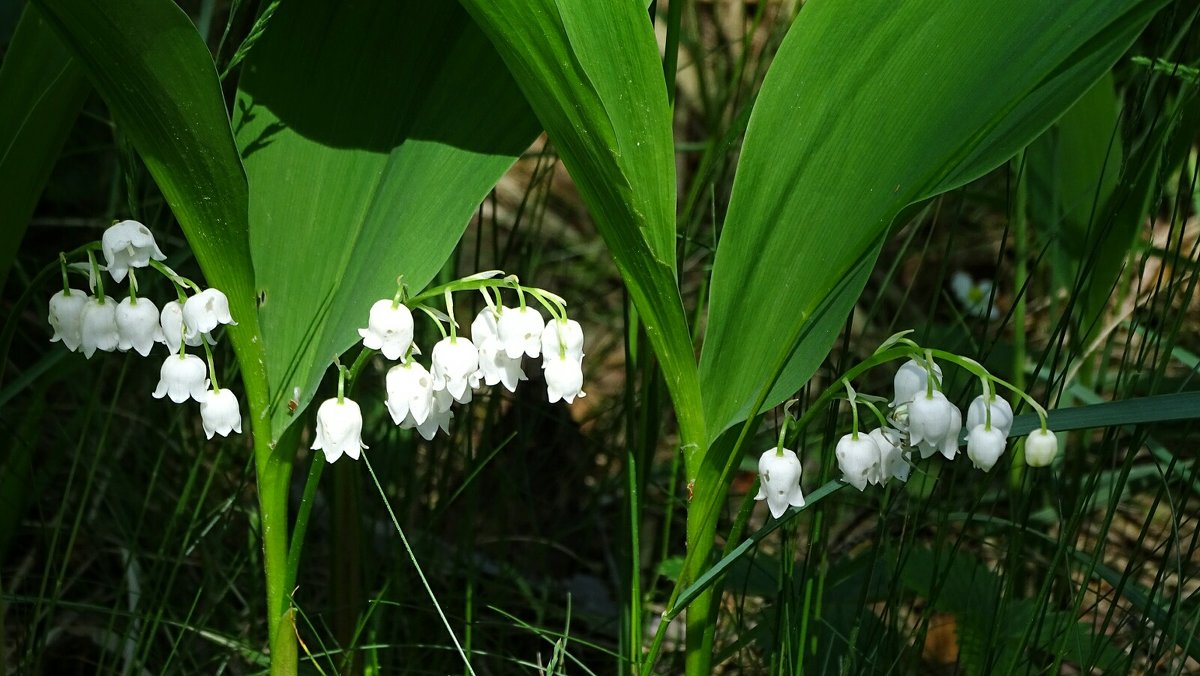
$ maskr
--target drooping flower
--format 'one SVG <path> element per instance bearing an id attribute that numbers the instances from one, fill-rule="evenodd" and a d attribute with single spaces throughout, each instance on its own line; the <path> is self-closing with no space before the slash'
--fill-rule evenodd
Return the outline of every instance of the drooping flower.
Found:
<path id="1" fill-rule="evenodd" d="M 160 316 L 160 326 L 163 337 L 163 341 L 169 351 L 173 354 L 179 352 L 181 340 L 187 346 L 200 346 L 202 340 L 207 341 L 210 345 L 215 343 L 210 334 L 188 334 L 184 323 L 183 308 L 178 301 L 170 301 L 163 306 Z"/>
<path id="2" fill-rule="evenodd" d="M 360 456 L 360 451 L 369 447 L 361 441 L 362 417 L 360 407 L 352 400 L 344 397 L 341 403 L 337 398 L 330 398 L 323 402 L 317 411 L 317 423 L 315 436 L 311 449 L 322 450 L 328 463 L 334 463 L 343 453 L 356 461 Z"/>
<path id="3" fill-rule="evenodd" d="M 120 340 L 117 348 L 123 350 L 135 349 L 141 356 L 147 356 L 156 342 L 165 342 L 161 327 L 159 310 L 153 302 L 146 298 L 138 298 L 135 304 L 131 298 L 127 297 L 118 304 L 116 311 L 116 321 Z"/>
<path id="4" fill-rule="evenodd" d="M 872 430 L 869 435 L 880 451 L 881 485 L 891 478 L 895 478 L 906 483 L 911 473 L 911 466 L 905 458 L 901 447 L 902 439 L 901 433 L 897 430 L 885 427 Z"/>
<path id="5" fill-rule="evenodd" d="M 938 449 L 947 460 L 953 460 L 958 451 L 959 438 L 961 434 L 963 425 L 961 413 L 956 406 L 950 405 L 950 412 L 951 416 L 949 425 L 946 432 L 938 445 Z"/>
<path id="6" fill-rule="evenodd" d="M 89 297 L 84 304 L 81 314 L 81 346 L 85 357 L 90 358 L 97 350 L 104 351 L 112 351 L 118 348 L 120 340 L 116 318 L 116 302 L 111 298 L 106 296 L 103 298 Z"/>
<path id="7" fill-rule="evenodd" d="M 432 440 L 439 429 L 449 435 L 449 421 L 454 417 L 450 407 L 454 401 L 451 395 L 445 390 L 434 390 L 433 395 L 433 403 L 431 411 L 425 420 L 421 424 L 416 423 L 411 415 L 407 417 L 400 424 L 401 429 L 415 429 L 427 441 Z"/>
<path id="8" fill-rule="evenodd" d="M 479 367 L 484 384 L 491 387 L 501 382 L 510 392 L 514 392 L 519 381 L 528 379 L 521 367 L 521 358 L 509 358 L 499 337 L 496 311 L 489 307 L 483 309 L 472 322 L 471 329 L 472 341 L 477 347 L 479 354 Z"/>
<path id="9" fill-rule="evenodd" d="M 561 354 L 578 361 L 583 358 L 584 336 L 581 325 L 573 319 L 561 320 L 553 319 L 545 325 L 541 337 L 541 351 L 543 355 L 550 354 Z"/>
<path id="10" fill-rule="evenodd" d="M 431 371 L 435 390 L 447 390 L 454 400 L 460 403 L 470 403 L 472 396 L 472 388 L 479 386 L 479 358 L 478 351 L 472 341 L 462 336 L 445 338 L 436 344 L 431 354 L 432 366 Z"/>
<path id="11" fill-rule="evenodd" d="M 241 417 L 238 400 L 229 388 L 206 391 L 200 401 L 200 406 L 203 428 L 208 439 L 212 439 L 215 433 L 226 437 L 232 432 L 240 434 L 242 430 L 241 425 Z"/>
<path id="12" fill-rule="evenodd" d="M 126 220 L 115 224 L 106 229 L 102 236 L 101 246 L 109 273 L 116 282 L 121 282 L 126 276 L 130 268 L 146 267 L 151 259 L 161 261 L 167 258 L 157 245 L 151 231 L 141 223 L 133 220 Z"/>
<path id="13" fill-rule="evenodd" d="M 771 514 L 776 518 L 781 517 L 787 510 L 789 506 L 803 507 L 805 502 L 800 483 L 802 468 L 801 464 L 794 452 L 786 448 L 780 449 L 771 447 L 761 455 L 758 465 L 760 488 L 755 500 L 766 500 Z"/>
<path id="14" fill-rule="evenodd" d="M 971 429 L 967 442 L 967 455 L 974 467 L 989 472 L 1004 452 L 1006 443 L 1006 436 L 998 427 L 979 424 Z"/>
<path id="15" fill-rule="evenodd" d="M 425 368 L 413 358 L 407 362 L 392 367 L 386 374 L 385 381 L 387 396 L 385 403 L 395 423 L 399 426 L 409 419 L 418 426 L 425 422 L 432 410 L 434 398 L 433 378 Z"/>
<path id="16" fill-rule="evenodd" d="M 989 401 L 983 394 L 974 399 L 968 407 L 966 427 L 973 430 L 976 426 L 984 424 L 987 419 L 987 412 L 990 404 L 991 412 L 991 425 L 1000 430 L 1007 437 L 1011 430 L 1013 419 L 1013 412 L 1010 404 L 1004 399 L 993 395 Z"/>
<path id="17" fill-rule="evenodd" d="M 519 359 L 523 354 L 535 359 L 542 353 L 540 340 L 545 324 L 543 317 L 536 309 L 527 306 L 522 308 L 506 308 L 500 311 L 497 327 L 499 337 L 509 358 Z"/>
<path id="18" fill-rule="evenodd" d="M 72 290 L 69 295 L 64 291 L 57 292 L 49 301 L 48 321 L 54 332 L 50 341 L 55 342 L 61 341 L 66 348 L 72 351 L 78 350 L 82 342 L 82 313 L 88 298 L 87 294 L 78 290 Z"/>
<path id="19" fill-rule="evenodd" d="M 1058 444 L 1056 435 L 1051 431 L 1043 429 L 1036 429 L 1027 438 L 1024 451 L 1026 464 L 1032 467 L 1046 467 L 1052 463 L 1058 452 Z"/>
<path id="20" fill-rule="evenodd" d="M 224 293 L 214 288 L 209 288 L 201 291 L 187 299 L 183 306 L 183 319 L 188 336 L 192 337 L 207 333 L 216 328 L 219 324 L 236 325 L 230 313 L 228 300 Z"/>
<path id="21" fill-rule="evenodd" d="M 858 434 L 850 433 L 843 436 L 836 446 L 835 453 L 839 466 L 843 473 L 843 480 L 861 491 L 865 490 L 868 483 L 879 484 L 882 480 L 881 461 L 881 453 L 873 438 L 868 434 Z"/>
<path id="22" fill-rule="evenodd" d="M 940 391 L 934 390 L 931 395 L 923 392 L 917 395 L 908 406 L 908 417 L 910 444 L 914 448 L 920 446 L 922 457 L 927 458 L 938 451 L 950 427 L 952 419 L 951 404 Z"/>
<path id="23" fill-rule="evenodd" d="M 894 398 L 891 405 L 894 408 L 910 402 L 920 393 L 926 391 L 928 382 L 928 373 L 923 365 L 914 359 L 910 359 L 899 368 L 894 377 Z M 942 379 L 942 370 L 935 362 L 933 369 L 938 381 Z"/>
<path id="24" fill-rule="evenodd" d="M 561 399 L 570 404 L 577 397 L 581 398 L 587 395 L 582 391 L 583 377 L 581 362 L 569 356 L 565 357 L 555 354 L 543 354 L 543 368 L 546 381 L 549 403 L 555 403 Z"/>
<path id="25" fill-rule="evenodd" d="M 368 327 L 358 330 L 365 347 L 380 350 L 387 359 L 392 360 L 403 359 L 412 342 L 414 330 L 414 320 L 408 307 L 402 304 L 395 304 L 391 299 L 383 299 L 374 303 L 370 309 Z"/>
<path id="26" fill-rule="evenodd" d="M 160 370 L 160 380 L 152 396 L 160 399 L 167 395 L 174 403 L 182 403 L 190 397 L 203 404 L 209 384 L 205 362 L 197 356 L 188 354 L 171 354 L 165 360 Z"/>

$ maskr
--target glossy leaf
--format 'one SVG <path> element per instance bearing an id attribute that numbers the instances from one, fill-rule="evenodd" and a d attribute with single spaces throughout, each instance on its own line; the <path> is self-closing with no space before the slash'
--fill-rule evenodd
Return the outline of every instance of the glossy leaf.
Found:
<path id="1" fill-rule="evenodd" d="M 298 416 L 285 405 L 299 389 L 298 408 L 307 407 L 332 359 L 358 341 L 372 302 L 395 294 L 397 277 L 402 275 L 413 294 L 427 284 L 448 259 L 478 204 L 539 131 L 536 121 L 494 50 L 462 9 L 452 3 L 378 1 L 346 4 L 302 0 L 282 4 L 250 54 L 239 85 L 234 124 L 252 188 L 250 204 L 251 243 L 261 301 L 260 315 L 268 351 L 273 432 L 276 437 Z"/>
<path id="2" fill-rule="evenodd" d="M 881 0 L 853 3 L 811 0 L 791 28 L 766 79 L 751 118 L 714 267 L 709 317 L 700 369 L 708 429 L 711 436 L 753 413 L 752 408 L 776 405 L 801 386 L 828 352 L 831 328 L 847 316 L 896 214 L 907 205 L 970 181 L 1003 162 L 1042 132 L 1110 67 L 1162 2 L 1115 1 L 1049 7 L 1043 3 L 950 4 L 928 1 L 897 3 Z"/>

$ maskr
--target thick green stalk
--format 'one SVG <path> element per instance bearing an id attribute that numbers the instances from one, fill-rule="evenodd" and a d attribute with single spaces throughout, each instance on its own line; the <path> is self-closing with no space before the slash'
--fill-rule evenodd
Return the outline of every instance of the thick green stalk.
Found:
<path id="1" fill-rule="evenodd" d="M 263 559 L 267 591 L 267 613 L 271 651 L 271 675 L 276 676 L 289 676 L 297 673 L 297 646 L 291 621 L 288 573 L 288 491 L 292 466 L 292 446 L 288 444 L 278 446 L 271 441 L 269 424 L 254 425 L 255 454 L 263 550 Z"/>

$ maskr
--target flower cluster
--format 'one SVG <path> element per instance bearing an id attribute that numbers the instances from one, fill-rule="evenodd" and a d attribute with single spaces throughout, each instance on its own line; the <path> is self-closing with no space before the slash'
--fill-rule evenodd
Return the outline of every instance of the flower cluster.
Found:
<path id="1" fill-rule="evenodd" d="M 964 429 L 963 413 L 941 392 L 942 370 L 933 360 L 933 350 L 920 351 L 914 342 L 899 339 L 912 348 L 911 357 L 894 373 L 894 392 L 886 418 L 874 403 L 888 400 L 856 394 L 846 378 L 838 382 L 846 388 L 853 413 L 853 430 L 838 441 L 834 452 L 844 482 L 862 491 L 869 485 L 882 485 L 894 478 L 906 483 L 916 455 L 925 460 L 939 453 L 949 461 L 957 456 Z M 944 353 L 938 353 L 978 376 L 983 390 L 968 406 L 965 420 L 967 456 L 975 468 L 990 472 L 1004 453 L 1015 415 L 1009 402 L 996 394 L 997 384 L 1008 388 L 1024 399 L 1036 410 L 1043 424 L 1026 438 L 1025 461 L 1031 467 L 1048 467 L 1057 454 L 1057 438 L 1046 427 L 1046 411 L 1023 392 L 989 374 L 975 361 Z M 778 518 L 791 506 L 805 505 L 800 486 L 801 464 L 793 451 L 784 448 L 785 432 L 791 416 L 786 414 L 778 445 L 763 452 L 759 462 L 760 490 L 755 499 L 766 500 L 774 517 Z M 867 433 L 859 432 L 858 405 L 869 407 L 881 425 Z"/>
<path id="2" fill-rule="evenodd" d="M 379 351 L 386 359 L 396 362 L 385 375 L 386 406 L 395 424 L 404 429 L 415 429 L 425 440 L 432 440 L 439 430 L 448 433 L 454 403 L 469 403 L 479 388 L 501 385 L 511 393 L 527 377 L 522 364 L 524 358 L 541 359 L 549 403 L 584 397 L 582 364 L 584 337 L 580 323 L 566 317 L 563 300 L 543 290 L 520 286 L 514 277 L 495 278 L 501 273 L 489 272 L 471 276 L 406 301 L 402 279 L 396 297 L 375 302 L 368 313 L 367 326 L 358 330 L 365 348 Z M 360 449 L 367 448 L 361 438 L 362 419 L 359 406 L 339 391 L 339 396 L 325 401 L 318 410 L 317 429 L 312 448 L 322 450 L 331 464 L 343 454 L 358 459 Z M 464 290 L 480 290 L 487 304 L 471 322 L 471 337 L 458 334 L 451 293 Z M 432 349 L 428 369 L 414 357 L 423 353 L 414 343 L 414 308 L 434 319 L 443 337 Z M 506 308 L 499 299 L 503 287 L 517 290 L 521 304 Z M 445 294 L 447 314 L 421 304 L 422 299 Z M 526 293 L 538 299 L 553 315 L 548 322 L 538 310 L 525 304 Z M 341 389 L 345 374 L 338 377 Z"/>
<path id="3" fill-rule="evenodd" d="M 191 399 L 199 402 L 203 427 L 208 438 L 242 431 L 238 400 L 230 390 L 219 387 L 211 373 L 211 345 L 215 343 L 211 332 L 222 324 L 234 324 L 226 296 L 216 288 L 203 289 L 172 271 L 160 262 L 166 259 L 149 229 L 137 221 L 125 220 L 111 226 L 104 232 L 100 242 L 83 247 L 88 257 L 89 293 L 71 287 L 68 281 L 66 257 L 62 255 L 63 289 L 52 296 L 49 302 L 48 321 L 53 331 L 51 342 L 60 342 L 71 351 L 81 351 L 88 360 L 98 351 L 133 351 L 148 357 L 155 344 L 163 344 L 169 353 L 160 370 L 160 380 L 152 396 L 181 403 Z M 175 284 L 180 299 L 168 302 L 160 309 L 151 299 L 139 297 L 136 270 L 149 267 L 161 272 Z M 103 269 L 117 284 L 129 278 L 129 296 L 118 302 L 104 293 Z M 208 362 L 185 351 L 186 346 L 203 346 Z M 94 256 L 97 249 L 103 254 L 105 264 L 101 267 Z M 188 297 L 184 288 L 189 288 L 195 292 Z"/>

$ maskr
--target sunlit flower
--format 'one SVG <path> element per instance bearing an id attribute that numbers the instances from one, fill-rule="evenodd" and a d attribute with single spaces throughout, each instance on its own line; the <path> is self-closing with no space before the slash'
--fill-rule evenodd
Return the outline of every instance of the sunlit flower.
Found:
<path id="1" fill-rule="evenodd" d="M 561 354 L 578 361 L 583 358 L 584 336 L 582 328 L 577 321 L 568 319 L 564 320 L 553 319 L 546 324 L 541 336 L 541 350 L 543 355 L 550 354 Z"/>
<path id="2" fill-rule="evenodd" d="M 1056 435 L 1049 430 L 1037 429 L 1029 435 L 1026 441 L 1024 453 L 1026 463 L 1032 467 L 1045 467 L 1050 465 L 1058 453 L 1058 444 Z"/>
<path id="3" fill-rule="evenodd" d="M 454 417 L 450 407 L 454 401 L 451 395 L 446 390 L 434 390 L 433 395 L 433 405 L 426 419 L 420 424 L 416 423 L 411 415 L 407 417 L 398 425 L 403 429 L 415 429 L 426 440 L 432 440 L 439 429 L 445 433 L 449 433 L 449 421 Z"/>
<path id="4" fill-rule="evenodd" d="M 181 341 L 188 346 L 200 346 L 202 340 L 207 341 L 210 345 L 215 343 L 210 334 L 188 334 L 184 325 L 183 308 L 178 301 L 170 301 L 163 306 L 160 315 L 160 326 L 164 343 L 170 353 L 179 353 Z"/>
<path id="5" fill-rule="evenodd" d="M 160 399 L 167 395 L 174 403 L 182 403 L 190 397 L 202 403 L 208 390 L 207 368 L 204 361 L 195 355 L 185 354 L 171 354 L 165 360 L 160 370 L 160 380 L 152 396 Z"/>
<path id="6" fill-rule="evenodd" d="M 433 349 L 431 357 L 432 365 L 431 372 L 435 389 L 448 391 L 456 402 L 467 403 L 471 401 L 473 388 L 479 386 L 479 358 L 478 351 L 472 341 L 462 336 L 445 338 L 437 343 Z"/>
<path id="7" fill-rule="evenodd" d="M 385 380 L 387 395 L 385 403 L 396 425 L 403 424 L 406 419 L 411 419 L 416 426 L 424 423 L 430 414 L 434 399 L 433 378 L 425 368 L 413 358 L 407 362 L 392 367 L 387 373 Z"/>
<path id="8" fill-rule="evenodd" d="M 82 313 L 88 298 L 87 294 L 78 290 L 72 290 L 69 295 L 64 291 L 57 292 L 49 301 L 48 321 L 54 332 L 50 340 L 54 342 L 61 341 L 66 348 L 72 351 L 78 350 L 82 342 Z"/>
<path id="9" fill-rule="evenodd" d="M 582 391 L 583 379 L 583 374 L 580 362 L 572 357 L 563 357 L 556 353 L 543 355 L 543 366 L 547 387 L 549 403 L 555 403 L 561 399 L 570 404 L 577 397 L 581 398 L 587 395 Z"/>
<path id="10" fill-rule="evenodd" d="M 1006 436 L 998 427 L 979 424 L 971 429 L 967 442 L 967 455 L 974 467 L 988 472 L 996 463 L 1005 450 Z"/>
<path id="11" fill-rule="evenodd" d="M 951 405 L 942 392 L 934 390 L 931 395 L 924 393 L 918 394 L 912 401 L 908 409 L 908 421 L 911 447 L 921 447 L 922 458 L 927 458 L 938 450 L 950 427 L 952 419 Z"/>
<path id="12" fill-rule="evenodd" d="M 991 425 L 1000 430 L 1007 437 L 1011 430 L 1013 419 L 1013 412 L 1010 404 L 1003 398 L 996 396 L 992 396 L 989 402 L 983 394 L 973 400 L 968 408 L 966 425 L 967 429 L 973 429 L 977 426 L 985 423 L 987 419 L 987 412 L 990 403 L 991 413 Z"/>
<path id="13" fill-rule="evenodd" d="M 120 340 L 116 319 L 116 301 L 106 296 L 104 298 L 88 297 L 81 312 L 81 346 L 85 357 L 90 358 L 97 350 L 104 351 L 112 351 L 118 348 Z"/>
<path id="14" fill-rule="evenodd" d="M 116 311 L 116 320 L 119 336 L 118 348 L 122 350 L 135 349 L 141 356 L 147 356 L 156 342 L 165 342 L 161 328 L 159 308 L 147 298 L 138 298 L 135 304 L 132 299 L 127 297 L 118 304 Z"/>
<path id="15" fill-rule="evenodd" d="M 207 288 L 186 299 L 183 308 L 183 320 L 189 337 L 210 332 L 220 324 L 236 325 L 230 313 L 228 300 L 224 293 L 214 288 Z"/>
<path id="16" fill-rule="evenodd" d="M 869 435 L 879 449 L 880 453 L 880 483 L 886 483 L 890 478 L 894 478 L 906 483 L 911 473 L 911 465 L 905 458 L 901 445 L 903 437 L 899 431 L 891 428 L 878 428 L 871 431 Z"/>
<path id="17" fill-rule="evenodd" d="M 200 401 L 200 407 L 203 427 L 208 439 L 212 439 L 215 433 L 226 437 L 232 432 L 241 434 L 241 417 L 238 400 L 231 390 L 225 388 L 216 391 L 212 390 L 206 391 Z"/>
<path id="18" fill-rule="evenodd" d="M 157 245 L 151 231 L 138 221 L 126 220 L 115 224 L 106 229 L 102 236 L 101 246 L 106 262 L 107 269 L 114 280 L 120 282 L 125 278 L 130 268 L 146 267 L 151 259 L 160 261 L 166 258 Z"/>
<path id="19" fill-rule="evenodd" d="M 360 450 L 369 447 L 361 440 L 362 418 L 360 407 L 352 400 L 344 397 L 341 403 L 337 398 L 330 398 L 323 402 L 317 411 L 317 423 L 315 436 L 311 449 L 322 450 L 328 463 L 334 463 L 343 453 L 356 461 L 360 456 Z"/>
<path id="20" fill-rule="evenodd" d="M 910 359 L 899 368 L 894 377 L 894 398 L 891 407 L 897 407 L 910 402 L 920 393 L 926 391 L 928 382 L 928 372 L 922 364 L 914 359 Z M 932 368 L 939 382 L 942 376 L 942 369 L 935 363 Z"/>
<path id="21" fill-rule="evenodd" d="M 479 355 L 479 367 L 484 384 L 491 386 L 501 383 L 511 392 L 515 391 L 518 382 L 527 379 L 521 365 L 521 357 L 509 358 L 499 337 L 496 311 L 487 306 L 478 314 L 472 323 L 471 328 L 472 341 L 477 347 Z"/>
<path id="22" fill-rule="evenodd" d="M 992 281 L 987 279 L 974 280 L 971 275 L 963 271 L 958 271 L 952 276 L 950 285 L 953 292 L 966 314 L 973 316 L 987 316 L 994 321 L 1000 316 L 997 309 L 991 302 L 993 287 Z"/>
<path id="23" fill-rule="evenodd" d="M 861 491 L 865 490 L 868 483 L 880 483 L 882 479 L 880 460 L 881 456 L 880 449 L 870 435 L 849 433 L 843 436 L 836 445 L 835 454 L 840 468 L 843 473 L 843 480 Z"/>
<path id="24" fill-rule="evenodd" d="M 766 500 L 771 514 L 776 518 L 781 517 L 787 510 L 789 506 L 803 507 L 805 502 L 800 483 L 802 471 L 801 463 L 794 452 L 786 448 L 780 449 L 771 447 L 761 455 L 758 465 L 760 488 L 755 500 Z"/>
<path id="25" fill-rule="evenodd" d="M 536 309 L 527 306 L 523 308 L 506 308 L 501 310 L 498 322 L 498 334 L 508 357 L 518 359 L 524 354 L 532 358 L 538 357 L 541 353 L 541 345 L 540 340 L 545 324 L 543 317 Z"/>
<path id="26" fill-rule="evenodd" d="M 365 347 L 381 351 L 386 358 L 392 360 L 403 359 L 413 341 L 414 323 L 410 309 L 402 304 L 396 304 L 391 299 L 382 299 L 373 304 L 369 313 L 368 327 L 358 330 Z"/>

